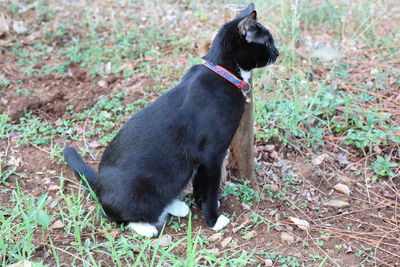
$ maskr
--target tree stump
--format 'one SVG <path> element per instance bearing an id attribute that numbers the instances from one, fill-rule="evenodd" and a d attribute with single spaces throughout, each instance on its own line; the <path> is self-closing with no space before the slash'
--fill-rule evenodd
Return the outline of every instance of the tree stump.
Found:
<path id="1" fill-rule="evenodd" d="M 247 96 L 251 102 L 245 104 L 245 110 L 241 119 L 241 121 L 230 146 L 228 156 L 228 162 L 224 162 L 224 168 L 227 166 L 231 169 L 234 176 L 241 179 L 250 179 L 251 183 L 254 184 L 255 175 L 254 168 L 254 104 L 253 89 L 251 89 Z M 225 22 L 228 22 L 234 19 L 240 12 L 246 8 L 245 6 L 241 5 L 232 4 L 225 6 L 224 11 Z M 223 174 L 222 180 L 226 182 L 227 175 L 224 169 Z M 251 83 L 251 78 L 249 82 Z"/>

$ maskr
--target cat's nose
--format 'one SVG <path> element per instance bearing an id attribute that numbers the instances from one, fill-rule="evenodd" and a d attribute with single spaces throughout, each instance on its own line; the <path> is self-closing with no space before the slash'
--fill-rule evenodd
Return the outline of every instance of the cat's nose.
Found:
<path id="1" fill-rule="evenodd" d="M 275 53 L 277 59 L 279 56 L 279 52 L 275 47 Z"/>

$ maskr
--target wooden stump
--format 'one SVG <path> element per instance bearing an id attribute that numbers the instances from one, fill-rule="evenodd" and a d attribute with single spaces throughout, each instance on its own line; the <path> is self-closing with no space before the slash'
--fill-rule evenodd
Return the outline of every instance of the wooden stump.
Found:
<path id="1" fill-rule="evenodd" d="M 241 121 L 230 146 L 228 156 L 228 163 L 224 162 L 224 167 L 229 166 L 233 172 L 232 174 L 238 178 L 243 179 L 250 179 L 251 183 L 254 184 L 255 175 L 254 168 L 254 111 L 253 113 L 254 105 L 253 88 L 247 95 L 251 101 L 247 103 Z M 224 14 L 225 22 L 228 22 L 234 19 L 240 12 L 246 8 L 245 6 L 233 4 L 231 5 L 227 5 L 224 9 Z M 227 175 L 224 169 L 222 180 L 226 182 Z M 251 78 L 249 82 L 251 83 Z"/>

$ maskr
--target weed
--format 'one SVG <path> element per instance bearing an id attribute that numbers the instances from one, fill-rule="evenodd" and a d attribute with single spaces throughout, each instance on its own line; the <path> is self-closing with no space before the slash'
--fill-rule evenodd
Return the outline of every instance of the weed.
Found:
<path id="1" fill-rule="evenodd" d="M 250 183 L 250 181 L 246 180 L 242 183 L 244 184 L 239 184 L 229 185 L 224 188 L 223 198 L 224 197 L 228 196 L 226 195 L 231 195 L 235 196 L 239 198 L 241 202 L 251 206 L 252 204 L 253 206 L 253 202 L 258 202 L 260 201 L 260 197 L 258 192 L 251 188 Z"/>
<path id="2" fill-rule="evenodd" d="M 377 156 L 376 160 L 372 163 L 372 169 L 376 175 L 372 178 L 375 180 L 379 179 L 381 177 L 389 176 L 393 176 L 394 174 L 391 168 L 394 168 L 398 166 L 398 164 L 396 163 L 391 162 L 391 158 L 387 156 L 383 157 L 381 156 Z"/>

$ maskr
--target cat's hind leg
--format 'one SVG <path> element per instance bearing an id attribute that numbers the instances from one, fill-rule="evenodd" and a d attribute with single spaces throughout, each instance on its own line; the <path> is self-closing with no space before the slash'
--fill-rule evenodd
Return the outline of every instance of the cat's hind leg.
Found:
<path id="1" fill-rule="evenodd" d="M 156 226 L 150 223 L 134 222 L 132 222 L 128 224 L 128 227 L 133 230 L 138 234 L 147 237 L 152 237 L 157 235 L 158 233 Z"/>
<path id="2" fill-rule="evenodd" d="M 174 216 L 181 217 L 186 217 L 189 213 L 190 209 L 189 206 L 182 201 L 177 199 L 175 199 L 166 207 L 165 211 L 170 214 Z"/>

